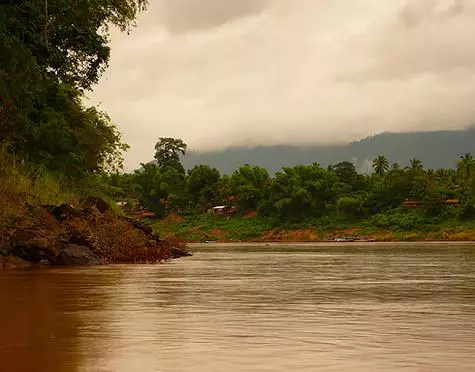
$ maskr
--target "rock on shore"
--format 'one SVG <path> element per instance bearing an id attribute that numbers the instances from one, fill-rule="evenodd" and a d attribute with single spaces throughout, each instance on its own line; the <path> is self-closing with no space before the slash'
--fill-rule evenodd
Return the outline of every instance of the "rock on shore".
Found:
<path id="1" fill-rule="evenodd" d="M 80 208 L 65 204 L 57 206 L 28 206 L 27 213 L 9 226 L 5 231 L 1 231 L 0 248 L 0 268 L 21 268 L 42 265 L 94 265 L 110 263 L 136 263 L 141 262 L 154 263 L 169 259 L 184 257 L 191 255 L 186 249 L 174 246 L 154 233 L 149 225 L 128 217 L 116 215 L 102 199 L 91 199 Z"/>

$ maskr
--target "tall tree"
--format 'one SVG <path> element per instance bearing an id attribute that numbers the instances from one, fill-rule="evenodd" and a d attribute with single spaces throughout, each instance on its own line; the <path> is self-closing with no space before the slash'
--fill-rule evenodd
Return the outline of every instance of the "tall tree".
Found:
<path id="1" fill-rule="evenodd" d="M 460 158 L 457 162 L 457 168 L 458 172 L 462 175 L 465 180 L 469 180 L 472 176 L 474 174 L 475 166 L 475 161 L 470 153 L 468 153 L 464 155 L 460 157 Z"/>
<path id="2" fill-rule="evenodd" d="M 169 166 L 185 171 L 181 164 L 180 155 L 185 155 L 187 147 L 186 143 L 181 139 L 165 137 L 160 137 L 158 141 L 155 146 L 155 153 L 154 157 L 156 160 L 159 167 L 164 167 Z"/>
<path id="3" fill-rule="evenodd" d="M 372 164 L 373 168 L 378 175 L 383 176 L 389 169 L 389 164 L 387 159 L 384 155 L 380 154 L 378 157 L 373 160 Z"/>
<path id="4" fill-rule="evenodd" d="M 19 47 L 25 47 L 30 51 L 41 71 L 49 77 L 75 88 L 90 89 L 98 80 L 109 60 L 110 52 L 108 31 L 109 25 L 113 25 L 124 31 L 129 30 L 133 25 L 138 12 L 145 9 L 148 0 L 85 0 L 77 1 L 49 0 L 10 0 L 0 4 L 0 25 L 4 37 L 13 41 L 17 41 Z"/>
<path id="5" fill-rule="evenodd" d="M 146 6 L 146 0 L 88 0 L 74 1 L 52 0 L 8 0 L 0 3 L 0 141 L 7 140 L 11 145 L 11 150 L 25 161 L 37 163 L 51 170 L 79 176 L 85 173 L 103 170 L 126 149 L 115 126 L 106 115 L 93 108 L 86 108 L 83 103 L 83 93 L 95 84 L 108 63 L 110 54 L 108 28 L 112 25 L 126 31 L 133 26 L 136 15 Z"/>

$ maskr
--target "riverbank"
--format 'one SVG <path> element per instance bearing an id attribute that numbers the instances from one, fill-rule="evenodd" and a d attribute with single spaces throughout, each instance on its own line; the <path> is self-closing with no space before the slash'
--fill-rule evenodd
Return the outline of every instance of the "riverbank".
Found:
<path id="1" fill-rule="evenodd" d="M 420 224 L 413 226 L 408 226 L 404 229 L 399 226 L 380 227 L 369 221 L 328 221 L 314 220 L 306 221 L 300 224 L 289 224 L 283 225 L 272 219 L 254 215 L 238 216 L 227 219 L 222 217 L 210 215 L 189 216 L 184 218 L 173 214 L 153 224 L 154 231 L 158 232 L 161 236 L 182 239 L 194 243 L 212 242 L 227 243 L 239 242 L 264 243 L 323 243 L 328 240 L 344 236 L 363 236 L 378 242 L 467 242 L 475 241 L 475 223 L 471 221 L 464 222 L 456 221 L 446 221 L 442 223 Z"/>
<path id="2" fill-rule="evenodd" d="M 271 248 L 276 247 L 280 249 L 311 248 L 326 247 L 356 247 L 360 248 L 365 247 L 382 247 L 387 248 L 396 246 L 400 246 L 404 247 L 409 246 L 475 246 L 475 241 L 456 242 L 454 241 L 421 241 L 419 242 L 370 242 L 366 243 L 356 242 L 349 243 L 345 242 L 330 243 L 326 242 L 243 242 L 225 243 L 219 242 L 197 243 L 189 243 L 188 246 L 191 250 L 198 249 L 231 248 Z"/>
<path id="3" fill-rule="evenodd" d="M 115 203 L 109 201 L 103 185 L 98 177 L 78 180 L 65 180 L 61 175 L 46 172 L 42 168 L 21 162 L 12 155 L 7 153 L 5 148 L 0 146 L 0 268 L 60 265 L 90 265 L 114 263 L 153 263 L 188 255 L 185 247 L 177 241 L 162 239 L 149 225 L 125 216 L 113 208 Z"/>

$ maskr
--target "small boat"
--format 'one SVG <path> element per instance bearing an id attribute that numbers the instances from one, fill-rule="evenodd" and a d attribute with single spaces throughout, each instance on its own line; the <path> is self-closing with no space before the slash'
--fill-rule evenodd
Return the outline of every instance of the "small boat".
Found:
<path id="1" fill-rule="evenodd" d="M 337 237 L 331 240 L 325 240 L 325 242 L 344 242 L 342 243 L 351 242 L 375 242 L 376 240 L 371 238 L 365 237 Z"/>
<path id="2" fill-rule="evenodd" d="M 334 241 L 339 242 L 352 242 L 356 239 L 352 237 L 338 237 L 334 239 L 336 240 Z"/>
<path id="3" fill-rule="evenodd" d="M 354 242 L 375 242 L 376 240 L 372 238 L 364 237 L 358 237 L 354 239 Z"/>
<path id="4" fill-rule="evenodd" d="M 354 240 L 354 238 L 352 237 L 337 237 L 331 240 L 327 240 L 324 242 L 353 242 Z"/>

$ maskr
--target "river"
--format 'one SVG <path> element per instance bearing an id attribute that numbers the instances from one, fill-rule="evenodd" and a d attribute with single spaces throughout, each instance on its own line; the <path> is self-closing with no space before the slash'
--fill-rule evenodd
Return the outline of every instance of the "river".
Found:
<path id="1" fill-rule="evenodd" d="M 243 247 L 213 247 L 198 249 L 195 256 L 160 265 L 140 265 L 0 271 L 0 370 L 11 372 L 87 372 L 92 371 L 145 372 L 149 371 L 172 372 L 350 371 L 354 372 L 385 371 L 469 372 L 475 369 L 475 245 L 385 245 L 349 246 Z"/>

